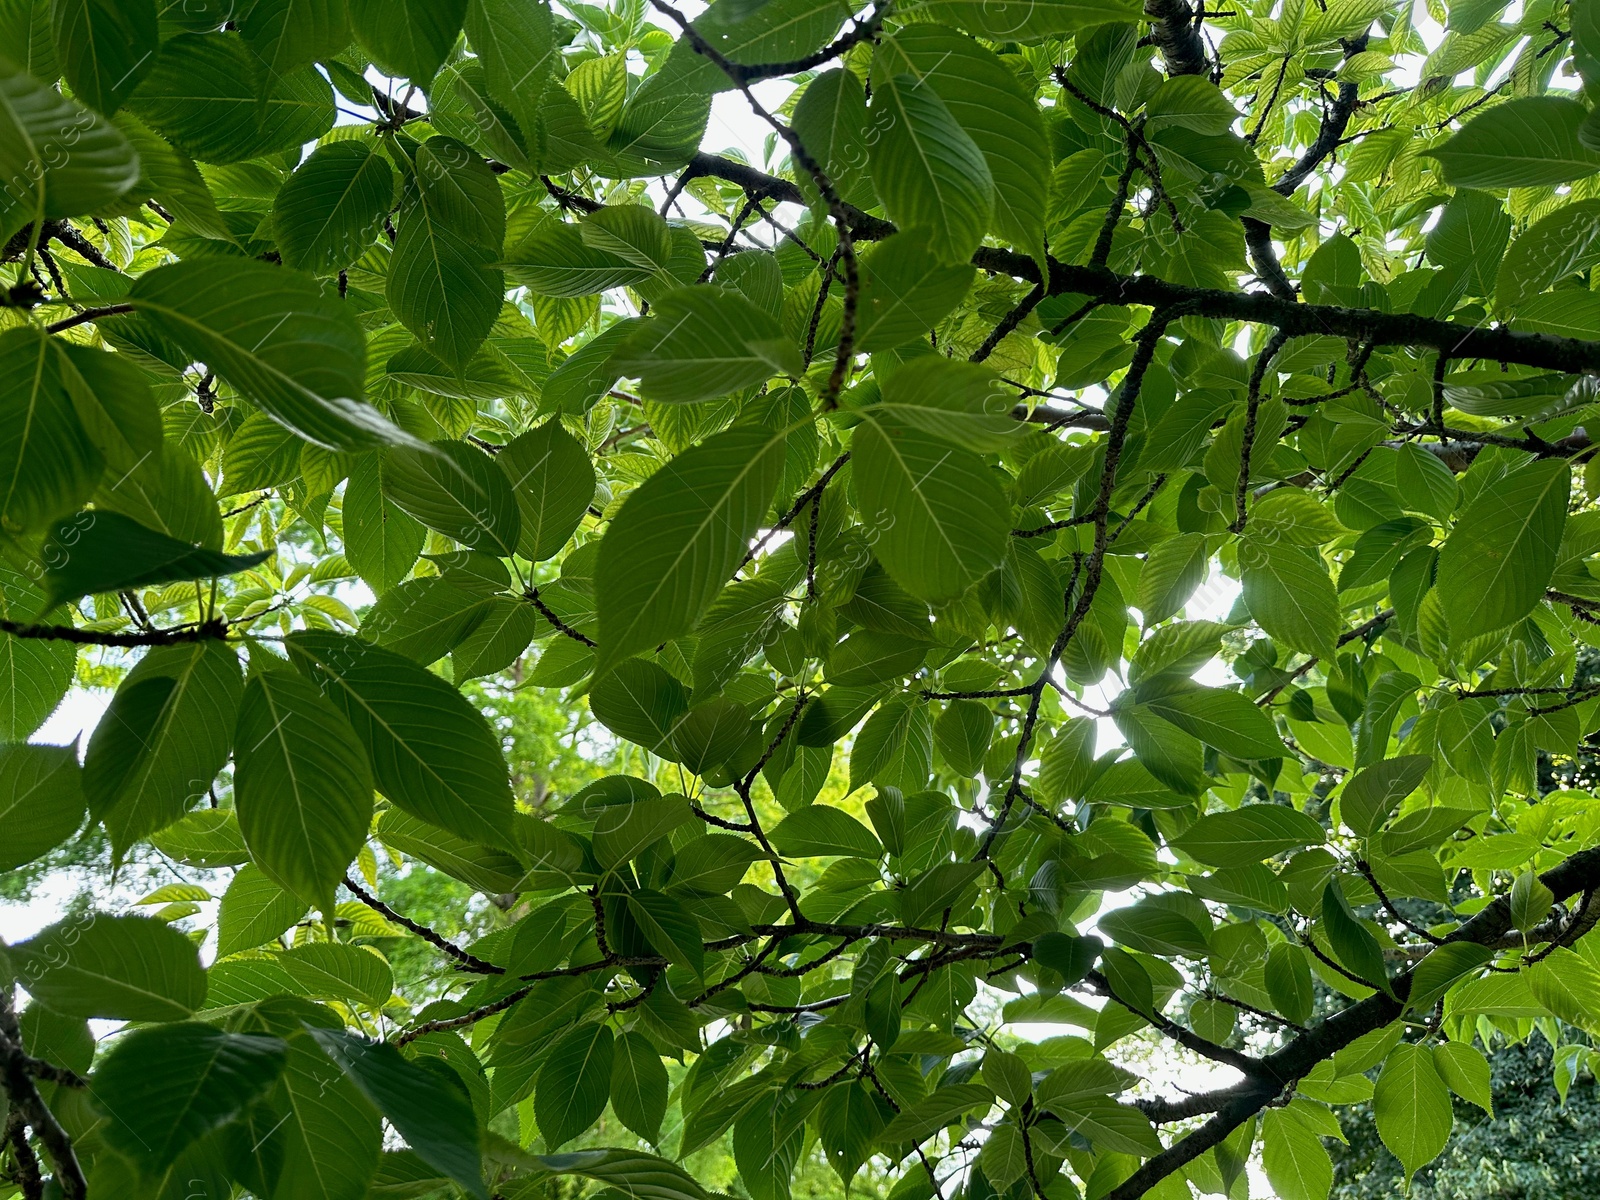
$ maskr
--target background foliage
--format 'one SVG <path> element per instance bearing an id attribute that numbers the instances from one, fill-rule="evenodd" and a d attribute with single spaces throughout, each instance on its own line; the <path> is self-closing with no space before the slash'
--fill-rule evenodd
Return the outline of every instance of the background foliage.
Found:
<path id="1" fill-rule="evenodd" d="M 1272 0 L 1209 13 L 1180 0 L 719 1 L 692 18 L 664 0 L 550 7 L 534 0 L 5 0 L 0 5 L 0 239 L 10 271 L 0 318 L 0 862 L 12 891 L 72 863 L 107 897 L 158 866 L 174 876 L 127 906 L 86 907 L 2 953 L 3 1189 L 34 1197 L 641 1197 L 891 1195 L 894 1200 L 1245 1195 L 1253 1161 L 1284 1200 L 1419 1184 L 1436 1195 L 1587 1194 L 1582 1154 L 1558 1152 L 1588 1106 L 1600 994 L 1594 770 L 1600 533 L 1591 413 L 1600 363 L 1600 121 L 1600 22 L 1593 4 Z M 116 689 L 83 746 L 29 741 L 74 684 Z M 767 162 L 710 151 L 716 98 L 771 128 Z M 1497 1120 L 1547 1139 L 1537 1162 L 1473 1160 Z M 1169 1096 L 1151 1062 L 1208 1061 L 1219 1085 Z M 1032 1042 L 1017 1032 L 1041 1021 L 1077 1032 Z"/>

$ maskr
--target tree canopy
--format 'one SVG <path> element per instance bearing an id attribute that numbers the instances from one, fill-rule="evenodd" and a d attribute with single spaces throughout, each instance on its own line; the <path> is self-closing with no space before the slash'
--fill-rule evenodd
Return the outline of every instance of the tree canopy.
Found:
<path id="1" fill-rule="evenodd" d="M 788 1200 L 798 1168 L 824 1162 L 842 1195 L 870 1163 L 894 1200 L 1241 1197 L 1254 1160 L 1283 1200 L 1326 1200 L 1343 1112 L 1373 1126 L 1407 1180 L 1446 1151 L 1460 1104 L 1493 1110 L 1489 1054 L 1540 1033 L 1561 1095 L 1589 1072 L 1600 1013 L 1600 822 L 1590 739 L 1600 727 L 1600 473 L 1591 436 L 1600 372 L 1600 7 L 1592 0 L 1246 0 L 1213 12 L 1184 0 L 723 0 L 691 13 L 667 0 L 0 0 L 0 870 L 104 839 L 106 880 L 152 856 L 188 873 L 126 907 L 74 915 L 0 951 L 1 1192 L 30 1199 L 709 1197 L 692 1155 L 726 1146 L 749 1200 Z M 74 685 L 116 688 L 81 746 L 29 741 Z M 418 918 L 419 877 L 504 915 L 470 941 Z M 1130 1071 L 1129 1046 L 1214 1065 L 1221 1086 L 1183 1094 Z M 770 131 L 764 161 L 719 151 L 715 104 Z M 431 961 L 398 977 L 381 945 Z M 1078 1031 L 1030 1041 L 1030 1021 Z"/>

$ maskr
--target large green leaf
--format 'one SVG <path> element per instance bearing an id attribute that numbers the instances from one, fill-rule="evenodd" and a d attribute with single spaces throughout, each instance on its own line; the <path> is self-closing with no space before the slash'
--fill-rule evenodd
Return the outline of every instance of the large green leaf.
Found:
<path id="1" fill-rule="evenodd" d="M 417 561 L 427 536 L 426 527 L 382 493 L 380 456 L 368 455 L 356 460 L 344 492 L 343 519 L 345 551 L 351 565 L 366 583 L 380 595 L 404 579 Z"/>
<path id="2" fill-rule="evenodd" d="M 1571 470 L 1563 460 L 1533 462 L 1485 485 L 1460 516 L 1440 553 L 1437 588 L 1453 641 L 1457 642 L 1504 627 L 1528 615 L 1540 601 L 1551 577 L 1566 520 Z"/>
<path id="3" fill-rule="evenodd" d="M 468 443 L 447 441 L 428 447 L 395 446 L 385 454 L 381 473 L 385 498 L 429 528 L 446 535 L 467 546 L 509 557 L 516 550 L 520 532 L 520 509 L 509 480 L 496 461 Z"/>
<path id="4" fill-rule="evenodd" d="M 972 450 L 952 445 L 941 437 L 897 419 L 869 418 L 854 431 L 852 469 L 866 524 L 874 536 L 873 553 L 900 585 L 920 599 L 936 602 L 953 599 L 1000 564 L 1009 538 L 1009 505 L 989 469 Z"/>
<path id="5" fill-rule="evenodd" d="M 195 1140 L 231 1119 L 270 1088 L 284 1069 L 288 1049 L 280 1038 L 246 1033 L 229 1033 L 207 1024 L 180 1022 L 145 1027 L 121 1035 L 100 1062 L 93 1076 L 91 1097 L 107 1118 L 103 1136 L 117 1150 L 150 1171 L 168 1167 Z"/>
<path id="6" fill-rule="evenodd" d="M 0 228 L 9 235 L 35 219 L 73 216 L 110 205 L 137 185 L 140 173 L 139 158 L 123 134 L 110 122 L 66 98 L 31 75 L 8 63 L 0 63 L 0 176 L 8 182 L 0 194 Z"/>
<path id="7" fill-rule="evenodd" d="M 241 828 L 255 863 L 281 886 L 302 900 L 330 912 L 335 888 L 365 840 L 372 812 L 372 774 L 362 745 L 346 718 L 310 683 L 289 671 L 262 671 L 249 680 L 240 705 L 236 737 L 234 795 Z"/>
<path id="8" fill-rule="evenodd" d="M 305 916 L 310 903 L 286 891 L 273 881 L 254 863 L 248 863 L 235 874 L 219 902 L 217 951 L 219 958 L 260 947 L 278 938 Z"/>
<path id="9" fill-rule="evenodd" d="M 40 1002 L 61 1015 L 134 1021 L 182 1021 L 204 1003 L 207 979 L 193 942 L 164 922 L 137 916 L 115 916 L 96 912 L 84 917 L 68 917 L 5 951 L 18 981 Z"/>
<path id="10" fill-rule="evenodd" d="M 333 126 L 335 115 L 333 91 L 326 79 L 309 66 L 271 77 L 263 95 L 259 86 L 256 55 L 240 36 L 225 34 L 182 34 L 165 41 L 150 73 L 131 99 L 129 107 L 147 124 L 168 138 L 182 152 L 203 162 L 232 163 L 298 147 L 317 138 Z"/>
<path id="11" fill-rule="evenodd" d="M 1341 626 L 1337 591 L 1318 553 L 1291 545 L 1250 541 L 1243 544 L 1240 551 L 1244 602 L 1261 628 L 1283 646 L 1324 655 L 1332 650 Z"/>
<path id="12" fill-rule="evenodd" d="M 644 1035 L 634 1030 L 619 1035 L 614 1044 L 610 1096 L 612 1108 L 624 1125 L 652 1144 L 659 1139 L 660 1126 L 668 1104 L 670 1086 L 667 1072 L 656 1049 Z"/>
<path id="13" fill-rule="evenodd" d="M 370 1041 L 341 1030 L 311 1029 L 317 1043 L 385 1117 L 424 1161 L 456 1182 L 473 1197 L 488 1200 L 483 1178 L 478 1123 L 464 1089 L 453 1086 L 445 1077 L 403 1057 L 391 1044 Z"/>
<path id="14" fill-rule="evenodd" d="M 1440 161 L 1446 181 L 1457 187 L 1496 189 L 1562 184 L 1600 171 L 1600 153 L 1581 143 L 1578 133 L 1588 111 L 1574 100 L 1558 95 L 1520 97 L 1487 108 L 1477 113 L 1445 143 L 1425 153 Z"/>
<path id="15" fill-rule="evenodd" d="M 604 670 L 625 658 L 690 630 L 728 579 L 768 510 L 785 462 L 785 433 L 752 426 L 725 431 L 674 458 L 631 494 L 611 522 L 599 550 L 595 580 L 600 629 L 599 670 Z"/>
<path id="16" fill-rule="evenodd" d="M 1081 0 L 926 0 L 921 7 L 933 17 L 994 40 L 1037 41 L 1049 36 L 1069 33 L 1092 26 L 1116 22 L 1134 22 L 1141 19 L 1141 10 L 1125 0 L 1104 4 L 1091 4 Z"/>
<path id="17" fill-rule="evenodd" d="M 615 1047 L 612 1031 L 602 1022 L 578 1026 L 554 1043 L 540 1071 L 534 1104 L 535 1116 L 546 1145 L 553 1149 L 571 1140 L 596 1120 L 605 1108 L 610 1092 Z"/>
<path id="18" fill-rule="evenodd" d="M 348 0 L 350 20 L 356 37 L 378 65 L 388 73 L 404 77 L 419 85 L 425 85 L 437 71 L 455 45 L 468 9 L 468 0 Z"/>
<path id="19" fill-rule="evenodd" d="M 85 809 L 75 748 L 10 744 L 0 746 L 0 870 L 8 871 L 34 860 L 73 835 L 82 825 Z"/>
<path id="20" fill-rule="evenodd" d="M 982 153 L 994 183 L 993 227 L 996 233 L 1030 252 L 1042 252 L 1051 160 L 1045 127 L 1039 108 L 1016 74 L 992 52 L 970 37 L 932 25 L 910 25 L 882 43 L 873 63 L 875 81 L 904 73 L 930 86 Z"/>
<path id="21" fill-rule="evenodd" d="M 324 272 L 349 265 L 366 251 L 378 234 L 394 195 L 394 174 L 385 157 L 367 142 L 341 141 L 320 146 L 295 171 L 273 199 L 273 227 L 280 250 L 287 265 L 312 272 Z"/>
<path id="22" fill-rule="evenodd" d="M 75 97 L 110 116 L 152 69 L 159 47 L 156 0 L 54 0 L 51 6 L 53 31 L 64 73 Z"/>
<path id="23" fill-rule="evenodd" d="M 1390 1053 L 1376 1084 L 1373 1105 L 1378 1131 L 1384 1143 L 1401 1162 L 1407 1180 L 1441 1152 L 1449 1138 L 1453 1117 L 1448 1089 L 1438 1073 L 1429 1046 L 1406 1043 L 1396 1046 Z"/>
<path id="24" fill-rule="evenodd" d="M 496 458 L 509 479 L 522 517 L 516 552 L 534 563 L 552 558 L 567 544 L 595 497 L 595 471 L 584 448 L 562 426 L 559 420 L 551 420 L 509 442 Z"/>
<path id="25" fill-rule="evenodd" d="M 472 0 L 466 15 L 467 34 L 482 63 L 489 95 L 514 117 L 523 131 L 538 129 L 541 101 L 558 53 L 549 6 L 541 0 L 522 4 L 514 0 Z"/>
<path id="26" fill-rule="evenodd" d="M 229 555 L 168 536 L 113 511 L 90 510 L 56 522 L 43 546 L 45 599 L 41 610 L 48 611 L 62 603 L 92 593 L 113 592 L 135 587 L 231 575 L 259 565 L 276 552 L 270 550 L 240 555 Z"/>
<path id="27" fill-rule="evenodd" d="M 734 292 L 709 288 L 682 288 L 658 298 L 651 319 L 638 325 L 616 352 L 610 363 L 622 374 L 640 377 L 642 392 L 652 400 L 679 403 L 715 398 L 764 381 L 776 374 L 799 375 L 802 370 L 798 349 L 773 317 Z"/>
<path id="28" fill-rule="evenodd" d="M 282 1157 L 273 1197 L 305 1197 L 309 1200 L 363 1200 L 379 1162 L 383 1137 L 379 1114 L 306 1029 L 287 1037 L 289 1052 L 284 1072 L 274 1098 L 283 1111 L 272 1119 L 283 1124 L 269 1129 L 276 1138 L 275 1151 Z"/>
<path id="29" fill-rule="evenodd" d="M 241 391 L 275 419 L 310 442 L 331 450 L 353 451 L 390 443 L 408 443 L 412 440 L 361 399 L 364 391 L 365 339 L 352 311 L 324 294 L 310 277 L 266 264 L 227 259 L 200 259 L 168 265 L 141 275 L 128 295 L 142 316 Z"/>
<path id="30" fill-rule="evenodd" d="M 971 287 L 976 271 L 970 264 L 944 264 L 929 253 L 927 232 L 899 233 L 871 249 L 863 258 L 855 347 L 864 352 L 891 349 L 923 338 L 961 301 Z"/>
<path id="31" fill-rule="evenodd" d="M 499 741 L 485 719 L 456 689 L 407 658 L 387 650 L 332 633 L 302 631 L 287 639 L 291 660 L 347 718 L 367 752 L 379 790 L 405 811 L 466 838 L 498 844 L 507 836 L 512 810 L 511 792 Z"/>
<path id="32" fill-rule="evenodd" d="M 79 419 L 51 341 L 33 328 L 0 332 L 0 520 L 18 530 L 33 530 L 76 509 L 90 495 L 102 473 L 103 459 Z"/>
<path id="33" fill-rule="evenodd" d="M 1176 839 L 1173 844 L 1192 857 L 1216 867 L 1241 866 L 1297 848 L 1323 844 L 1326 833 L 1314 819 L 1292 808 L 1269 804 L 1251 804 L 1232 811 L 1213 813 L 1203 817 Z"/>
<path id="34" fill-rule="evenodd" d="M 872 103 L 871 167 L 873 183 L 891 219 L 903 228 L 926 230 L 931 251 L 941 262 L 958 263 L 968 260 L 989 227 L 994 205 L 995 187 L 988 164 L 975 142 L 958 122 L 932 83 L 903 73 L 878 80 Z"/>
<path id="35" fill-rule="evenodd" d="M 153 648 L 125 678 L 90 739 L 85 759 L 84 789 L 92 818 L 104 820 L 119 859 L 132 843 L 173 823 L 205 796 L 232 749 L 234 725 L 242 688 L 237 652 L 219 641 L 208 641 Z"/>
<path id="36" fill-rule="evenodd" d="M 463 368 L 488 334 L 503 303 L 504 275 L 493 263 L 498 260 L 505 230 L 504 202 L 497 182 L 483 160 L 452 139 L 436 136 L 415 151 L 414 195 L 404 211 L 389 268 L 386 295 L 395 314 L 430 352 L 454 368 Z"/>

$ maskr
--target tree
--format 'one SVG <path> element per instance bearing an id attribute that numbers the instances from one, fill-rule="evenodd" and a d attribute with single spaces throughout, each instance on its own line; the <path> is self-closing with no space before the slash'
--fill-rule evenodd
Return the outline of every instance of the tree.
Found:
<path id="1" fill-rule="evenodd" d="M 1592 2 L 1439 6 L 1444 39 L 1428 54 L 1408 4 L 1150 2 L 719 0 L 693 21 L 666 0 L 552 9 L 537 0 L 260 0 L 240 5 L 18 0 L 0 5 L 4 260 L 16 264 L 0 331 L 1 855 L 8 870 L 103 836 L 111 870 L 144 854 L 229 874 L 209 967 L 192 883 L 165 890 L 158 916 L 87 912 L 6 949 L 0 1044 L 8 1185 L 23 1197 L 541 1196 L 575 1191 L 701 1200 L 693 1155 L 725 1146 L 751 1200 L 816 1193 L 823 1162 L 847 1188 L 870 1159 L 896 1198 L 1238 1195 L 1252 1154 L 1283 1198 L 1328 1196 L 1341 1106 L 1366 1103 L 1406 1179 L 1447 1150 L 1457 1098 L 1490 1106 L 1489 1049 L 1544 1029 L 1570 1084 L 1600 1018 L 1598 811 L 1580 753 L 1600 723 L 1600 690 L 1577 673 L 1600 624 L 1591 404 L 1600 363 L 1600 129 L 1573 78 L 1600 85 L 1600 29 Z M 509 918 L 468 942 L 415 919 L 379 857 L 498 900 Z M 1126 1039 L 1151 1039 L 1233 1069 L 1238 1081 L 1197 1095 L 1160 1096 L 1117 1062 Z M 83 752 L 27 742 L 83 669 L 117 685 Z M 704 147 L 719 93 L 772 129 L 773 161 L 756 165 Z M 1089 1037 L 1034 1045 L 995 1030 L 1002 1019 L 1069 1022 Z M 402 982 L 378 948 L 403 933 L 441 974 Z M 1226 620 L 1184 612 L 1208 576 L 1238 581 Z M 586 741 L 615 771 L 578 783 Z M 89 1020 L 128 1023 L 97 1047 Z"/>

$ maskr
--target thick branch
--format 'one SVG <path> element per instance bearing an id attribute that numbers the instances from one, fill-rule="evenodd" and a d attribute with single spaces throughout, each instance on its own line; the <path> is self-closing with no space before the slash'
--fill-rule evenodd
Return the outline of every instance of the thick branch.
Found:
<path id="1" fill-rule="evenodd" d="M 83 645 L 131 648 L 190 643 L 225 639 L 228 627 L 220 620 L 207 621 L 188 629 L 161 630 L 155 629 L 133 633 L 102 632 L 66 626 L 24 623 L 0 618 L 0 631 L 18 638 L 63 641 Z"/>
<path id="2" fill-rule="evenodd" d="M 1169 75 L 1193 75 L 1206 73 L 1207 65 L 1206 47 L 1200 36 L 1195 12 L 1186 0 L 1145 0 L 1144 11 L 1154 24 L 1153 39 L 1167 65 Z"/>

